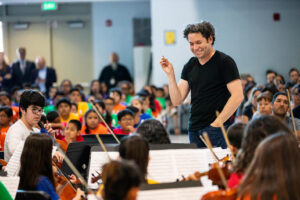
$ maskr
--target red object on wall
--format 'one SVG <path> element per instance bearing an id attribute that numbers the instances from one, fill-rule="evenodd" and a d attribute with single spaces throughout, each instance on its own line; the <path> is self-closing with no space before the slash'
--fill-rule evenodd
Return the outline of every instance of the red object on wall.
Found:
<path id="1" fill-rule="evenodd" d="M 108 19 L 107 21 L 106 19 L 106 27 L 111 27 L 112 25 L 112 20 Z"/>
<path id="2" fill-rule="evenodd" d="M 280 21 L 280 13 L 274 13 L 273 16 L 273 20 L 276 21 Z"/>

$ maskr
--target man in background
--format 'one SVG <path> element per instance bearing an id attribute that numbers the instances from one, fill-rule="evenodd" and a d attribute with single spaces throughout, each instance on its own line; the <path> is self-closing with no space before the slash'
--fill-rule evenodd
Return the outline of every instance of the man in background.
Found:
<path id="1" fill-rule="evenodd" d="M 31 77 L 33 72 L 36 68 L 34 62 L 27 60 L 26 59 L 26 49 L 23 47 L 19 47 L 16 51 L 17 57 L 18 55 L 18 60 L 14 62 L 11 66 L 12 73 L 12 77 L 11 82 L 12 80 L 12 87 L 17 86 L 21 88 L 22 88 L 24 83 L 30 83 L 31 81 Z"/>
<path id="2" fill-rule="evenodd" d="M 126 67 L 120 64 L 119 63 L 119 58 L 117 53 L 113 52 L 110 56 L 110 64 L 104 67 L 100 74 L 99 78 L 99 82 L 105 82 L 108 88 L 108 90 L 117 86 L 117 84 L 121 81 L 127 81 L 132 82 L 132 79 Z"/>
<path id="3" fill-rule="evenodd" d="M 38 57 L 36 58 L 36 62 L 38 69 L 37 69 L 34 70 L 32 76 L 31 83 L 38 85 L 41 91 L 48 97 L 49 90 L 52 86 L 57 80 L 56 72 L 55 69 L 51 68 L 46 66 L 46 61 L 44 57 Z"/>

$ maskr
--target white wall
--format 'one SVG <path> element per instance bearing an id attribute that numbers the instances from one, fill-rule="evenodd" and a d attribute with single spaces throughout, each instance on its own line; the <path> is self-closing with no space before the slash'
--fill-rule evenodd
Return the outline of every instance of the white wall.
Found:
<path id="1" fill-rule="evenodd" d="M 99 74 L 103 67 L 109 63 L 109 56 L 111 52 L 117 52 L 120 58 L 120 62 L 129 68 L 131 75 L 133 74 L 133 24 L 132 22 L 133 18 L 150 18 L 150 2 L 100 2 L 98 3 L 93 3 L 92 6 L 93 39 L 94 68 L 94 78 L 98 78 Z M 105 21 L 108 19 L 112 20 L 112 27 L 105 27 Z"/>
<path id="2" fill-rule="evenodd" d="M 210 21 L 215 26 L 216 32 L 216 36 L 215 49 L 223 51 L 234 58 L 238 66 L 240 73 L 251 73 L 259 83 L 264 83 L 265 79 L 264 75 L 267 68 L 272 68 L 286 77 L 290 68 L 296 66 L 300 69 L 300 41 L 298 37 L 300 32 L 300 1 L 294 0 L 222 0 L 152 0 L 151 2 L 153 62 L 154 68 L 152 79 L 154 84 L 161 85 L 167 82 L 167 78 L 161 69 L 159 63 L 161 55 L 164 55 L 173 63 L 177 80 L 180 79 L 181 70 L 184 65 L 192 55 L 190 52 L 188 42 L 183 37 L 183 31 L 186 25 L 204 20 Z M 165 45 L 163 35 L 165 30 L 175 30 L 177 35 L 177 44 L 170 46 Z M 273 22 L 273 13 L 278 12 L 282 15 L 280 22 Z"/>

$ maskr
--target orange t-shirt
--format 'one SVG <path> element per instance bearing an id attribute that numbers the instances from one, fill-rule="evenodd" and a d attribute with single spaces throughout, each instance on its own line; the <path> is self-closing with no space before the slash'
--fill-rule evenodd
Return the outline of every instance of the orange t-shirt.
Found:
<path id="1" fill-rule="evenodd" d="M 11 106 L 11 108 L 13 112 L 12 121 L 13 123 L 17 121 L 19 118 L 19 107 L 13 106 Z"/>
<path id="2" fill-rule="evenodd" d="M 0 144 L 0 151 L 4 151 L 4 145 L 6 134 L 9 128 L 10 127 L 4 127 L 0 129 L 0 141 L 1 139 Z"/>
<path id="3" fill-rule="evenodd" d="M 101 124 L 99 124 L 97 128 L 92 130 L 93 129 L 89 129 L 89 133 L 87 133 L 85 132 L 86 128 L 86 127 L 87 126 L 83 125 L 81 130 L 81 134 L 85 135 L 88 134 L 107 134 L 108 132 L 107 128 L 103 125 Z"/>
<path id="4" fill-rule="evenodd" d="M 117 114 L 119 112 L 127 108 L 125 107 L 127 106 L 120 104 L 116 104 L 118 105 L 115 105 L 113 109 L 113 113 Z"/>

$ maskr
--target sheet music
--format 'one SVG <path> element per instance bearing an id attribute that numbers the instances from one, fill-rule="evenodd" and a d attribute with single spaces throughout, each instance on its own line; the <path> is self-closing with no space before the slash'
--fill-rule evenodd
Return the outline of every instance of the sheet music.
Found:
<path id="1" fill-rule="evenodd" d="M 20 163 L 21 155 L 23 150 L 24 144 L 26 142 L 22 141 L 18 144 L 18 146 L 13 154 L 6 167 L 5 170 L 7 172 L 7 176 L 11 177 L 12 176 L 17 176 L 19 172 L 20 168 Z M 56 145 L 55 147 L 54 145 L 52 151 L 52 156 L 53 156 L 57 149 Z"/>
<path id="2" fill-rule="evenodd" d="M 163 189 L 151 190 L 139 191 L 138 194 L 138 200 L 151 200 L 155 199 L 174 200 L 197 200 L 201 199 L 202 196 L 208 192 L 211 191 L 217 190 L 217 187 L 188 187 L 186 188 L 177 188 Z"/>
<path id="3" fill-rule="evenodd" d="M 20 178 L 19 176 L 15 176 L 13 177 L 0 177 L 0 181 L 3 183 L 7 190 L 9 192 L 13 199 L 15 199 L 19 184 Z"/>
<path id="4" fill-rule="evenodd" d="M 91 152 L 89 169 L 88 180 L 88 184 L 92 189 L 96 189 L 100 186 L 96 183 L 92 183 L 91 181 L 92 177 L 92 173 L 95 175 L 97 175 L 96 171 L 97 172 L 101 173 L 102 171 L 101 167 L 106 163 L 110 162 L 109 161 L 109 160 L 106 153 L 104 152 Z M 119 153 L 117 152 L 108 152 L 111 159 L 117 159 L 119 155 Z"/>
<path id="5" fill-rule="evenodd" d="M 9 161 L 5 169 L 6 173 L 7 171 L 7 176 L 11 177 L 12 176 L 17 176 L 19 172 L 20 166 L 20 160 L 24 145 L 24 141 L 20 141 L 17 147 Z"/>
<path id="6" fill-rule="evenodd" d="M 148 178 L 160 182 L 173 182 L 177 179 L 182 177 L 182 175 L 186 177 L 196 171 L 204 172 L 209 169 L 208 162 L 207 158 L 206 149 L 171 149 L 167 150 L 150 150 L 150 160 L 148 168 Z"/>
<path id="7" fill-rule="evenodd" d="M 195 172 L 195 171 L 204 172 L 209 171 L 209 163 L 214 163 L 215 160 L 208 149 L 165 149 L 161 150 L 150 150 L 150 159 L 148 169 L 148 174 L 147 178 L 161 183 L 170 182 L 174 182 L 182 177 L 182 175 L 186 177 Z M 88 178 L 88 183 L 90 187 L 94 189 L 98 188 L 98 183 L 91 184 L 92 172 L 96 175 L 96 171 L 100 173 L 102 165 L 108 162 L 107 155 L 103 152 L 91 152 L 90 168 Z M 221 158 L 228 154 L 228 149 L 214 148 L 215 153 Z M 112 159 L 118 158 L 118 152 L 109 152 Z M 207 179 L 203 179 L 203 183 L 206 187 L 211 185 L 211 181 Z"/>

